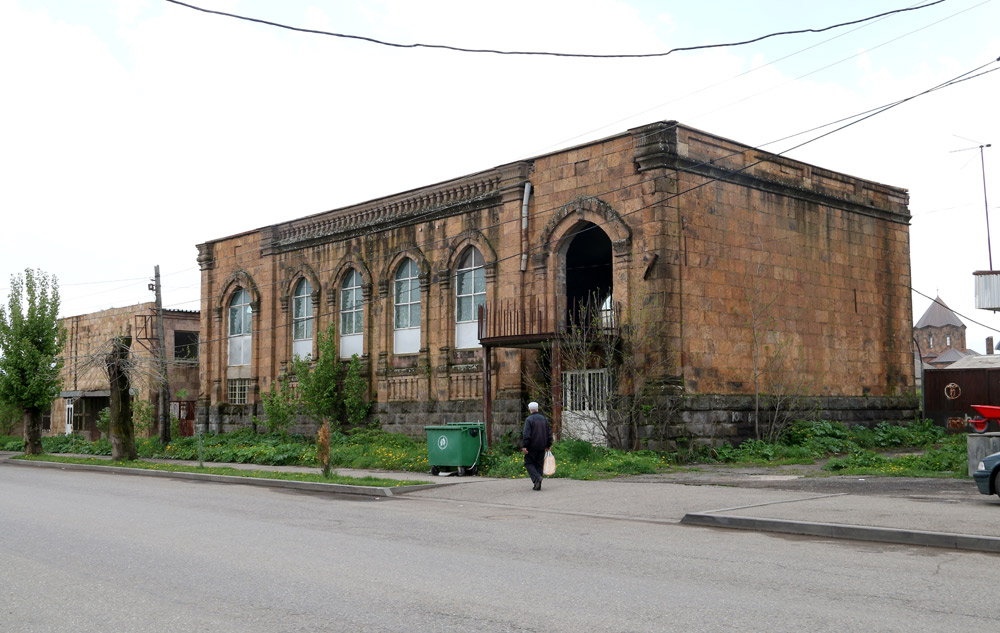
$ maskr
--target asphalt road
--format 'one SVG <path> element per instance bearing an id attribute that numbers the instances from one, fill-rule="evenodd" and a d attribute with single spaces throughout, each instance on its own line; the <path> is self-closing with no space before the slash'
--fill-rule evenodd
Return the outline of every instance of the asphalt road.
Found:
<path id="1" fill-rule="evenodd" d="M 0 632 L 106 632 L 483 631 L 796 631 L 922 631 L 997 630 L 1000 607 L 992 596 L 1000 576 L 993 554 L 785 537 L 588 516 L 584 513 L 537 513 L 492 499 L 464 502 L 417 495 L 373 500 L 250 487 L 53 470 L 0 466 Z"/>

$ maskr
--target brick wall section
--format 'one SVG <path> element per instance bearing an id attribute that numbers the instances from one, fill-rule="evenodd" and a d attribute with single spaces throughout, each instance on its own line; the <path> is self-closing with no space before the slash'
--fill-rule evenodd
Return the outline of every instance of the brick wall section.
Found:
<path id="1" fill-rule="evenodd" d="M 907 192 L 772 155 L 668 121 L 598 141 L 404 193 L 200 244 L 202 303 L 201 421 L 222 429 L 244 423 L 291 357 L 292 290 L 301 278 L 312 283 L 316 332 L 337 321 L 341 282 L 352 267 L 363 276 L 365 301 L 363 365 L 382 425 L 417 433 L 421 425 L 451 418 L 481 419 L 482 349 L 458 350 L 455 344 L 455 269 L 466 246 L 476 246 L 486 259 L 486 302 L 524 305 L 534 298 L 554 306 L 566 296 L 566 252 L 586 221 L 599 226 L 612 241 L 613 299 L 626 306 L 657 301 L 668 334 L 645 351 L 651 356 L 669 358 L 687 396 L 743 396 L 753 392 L 749 290 L 759 290 L 758 303 L 770 305 L 757 330 L 770 352 L 786 354 L 785 370 L 801 377 L 812 395 L 828 397 L 882 397 L 906 393 L 913 385 Z M 393 275 L 406 256 L 419 264 L 421 294 L 420 350 L 409 355 L 393 351 Z M 512 405 L 525 398 L 523 372 L 533 364 L 536 352 L 501 348 L 495 352 L 494 398 L 504 402 L 495 421 L 502 427 L 519 425 L 523 411 Z M 237 287 L 249 288 L 253 301 L 253 356 L 248 368 L 227 366 L 227 307 Z M 226 380 L 235 377 L 250 378 L 254 386 L 248 407 L 227 406 Z M 521 206 L 526 181 L 532 185 L 526 243 L 522 245 Z"/>
<path id="2" fill-rule="evenodd" d="M 683 268 L 684 379 L 688 392 L 745 394 L 752 383 L 753 311 L 761 313 L 756 330 L 765 356 L 786 355 L 783 371 L 795 373 L 813 396 L 893 396 L 907 392 L 913 385 L 907 196 L 904 191 L 758 152 L 731 142 L 688 129 L 680 132 L 681 170 L 678 175 L 680 191 L 692 190 L 678 199 L 684 222 L 688 265 Z M 720 162 L 742 170 L 735 174 L 714 168 Z M 738 157 L 718 161 L 718 156 L 739 153 Z"/>

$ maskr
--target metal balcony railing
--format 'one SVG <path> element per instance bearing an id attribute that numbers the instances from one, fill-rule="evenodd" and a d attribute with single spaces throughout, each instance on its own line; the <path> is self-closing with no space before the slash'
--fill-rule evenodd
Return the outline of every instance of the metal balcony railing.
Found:
<path id="1" fill-rule="evenodd" d="M 487 303 L 478 309 L 478 337 L 483 346 L 518 347 L 536 347 L 557 337 L 564 337 L 573 326 L 599 329 L 601 335 L 617 335 L 621 322 L 621 305 L 607 300 L 593 307 L 588 303 L 576 303 L 568 308 L 559 309 L 551 304 L 549 298 L 529 297 L 523 303 L 518 300 L 506 300 L 496 303 Z"/>

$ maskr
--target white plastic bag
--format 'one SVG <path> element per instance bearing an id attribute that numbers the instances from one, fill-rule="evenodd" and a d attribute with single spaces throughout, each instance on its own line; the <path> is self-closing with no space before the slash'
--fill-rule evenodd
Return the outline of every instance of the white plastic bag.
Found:
<path id="1" fill-rule="evenodd" d="M 546 452 L 543 464 L 543 475 L 548 476 L 553 475 L 556 471 L 556 462 L 554 457 L 550 450 Z"/>

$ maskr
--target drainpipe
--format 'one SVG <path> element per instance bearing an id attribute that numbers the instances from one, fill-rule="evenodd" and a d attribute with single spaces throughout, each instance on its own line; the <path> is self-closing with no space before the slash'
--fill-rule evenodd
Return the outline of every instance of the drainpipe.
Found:
<path id="1" fill-rule="evenodd" d="M 528 207 L 532 186 L 529 180 L 525 184 L 521 214 L 521 248 L 522 252 L 520 269 L 523 273 L 527 270 L 528 256 Z"/>

